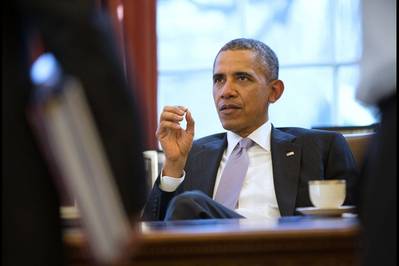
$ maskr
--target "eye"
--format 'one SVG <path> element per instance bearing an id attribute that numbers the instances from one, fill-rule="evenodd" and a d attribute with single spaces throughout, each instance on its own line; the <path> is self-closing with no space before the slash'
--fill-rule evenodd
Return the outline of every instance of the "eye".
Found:
<path id="1" fill-rule="evenodd" d="M 224 80 L 224 78 L 222 76 L 216 75 L 213 77 L 213 84 L 218 84 L 223 82 Z"/>
<path id="2" fill-rule="evenodd" d="M 249 75 L 248 75 L 244 73 L 240 73 L 236 75 L 237 80 L 240 81 L 249 81 L 250 79 Z"/>

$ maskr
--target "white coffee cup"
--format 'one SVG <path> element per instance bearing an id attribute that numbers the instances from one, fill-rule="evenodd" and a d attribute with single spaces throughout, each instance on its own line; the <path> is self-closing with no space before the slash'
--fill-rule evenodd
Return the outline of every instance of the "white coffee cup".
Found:
<path id="1" fill-rule="evenodd" d="M 313 205 L 318 208 L 323 209 L 332 209 L 339 208 L 343 203 L 345 199 L 346 195 L 346 180 L 312 180 L 308 182 L 309 186 L 309 191 L 310 199 Z"/>

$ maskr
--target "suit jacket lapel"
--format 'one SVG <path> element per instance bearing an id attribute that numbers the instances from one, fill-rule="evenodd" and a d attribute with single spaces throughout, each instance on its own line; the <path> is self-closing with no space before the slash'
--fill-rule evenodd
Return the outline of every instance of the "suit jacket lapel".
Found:
<path id="1" fill-rule="evenodd" d="M 204 192 L 212 198 L 217 173 L 223 153 L 227 144 L 227 139 L 225 134 L 224 137 L 208 143 L 204 144 L 200 152 L 196 156 L 197 160 L 196 165 L 198 166 L 198 170 L 193 170 L 193 172 L 196 176 L 191 179 L 191 186 Z"/>
<path id="2" fill-rule="evenodd" d="M 294 142 L 296 137 L 292 135 L 272 127 L 271 140 L 271 148 L 273 171 L 273 176 L 276 196 L 280 212 L 282 216 L 293 215 L 295 210 L 295 206 L 298 186 L 299 175 L 301 155 L 301 145 Z"/>

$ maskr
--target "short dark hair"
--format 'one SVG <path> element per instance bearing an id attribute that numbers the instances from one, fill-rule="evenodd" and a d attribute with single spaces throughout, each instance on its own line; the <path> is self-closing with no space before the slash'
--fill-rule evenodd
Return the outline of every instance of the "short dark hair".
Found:
<path id="1" fill-rule="evenodd" d="M 259 57 L 259 62 L 264 68 L 267 80 L 268 79 L 274 80 L 278 79 L 279 65 L 278 59 L 276 55 L 272 49 L 268 46 L 262 42 L 254 39 L 240 38 L 229 41 L 219 51 L 215 59 L 215 63 L 218 56 L 221 52 L 231 50 L 250 50 L 256 52 Z M 270 76 L 267 75 L 267 72 L 269 72 Z"/>

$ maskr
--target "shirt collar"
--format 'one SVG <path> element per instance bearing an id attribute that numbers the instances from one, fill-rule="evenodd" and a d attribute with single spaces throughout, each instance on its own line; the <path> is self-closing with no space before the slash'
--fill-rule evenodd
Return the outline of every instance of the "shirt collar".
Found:
<path id="1" fill-rule="evenodd" d="M 252 140 L 262 148 L 267 151 L 270 152 L 270 147 L 271 127 L 271 123 L 272 122 L 268 121 L 267 122 L 263 124 L 250 134 L 247 138 L 249 138 Z M 230 131 L 227 131 L 227 143 L 228 141 L 226 157 L 230 156 L 230 155 L 237 143 L 243 138 L 238 135 Z"/>

